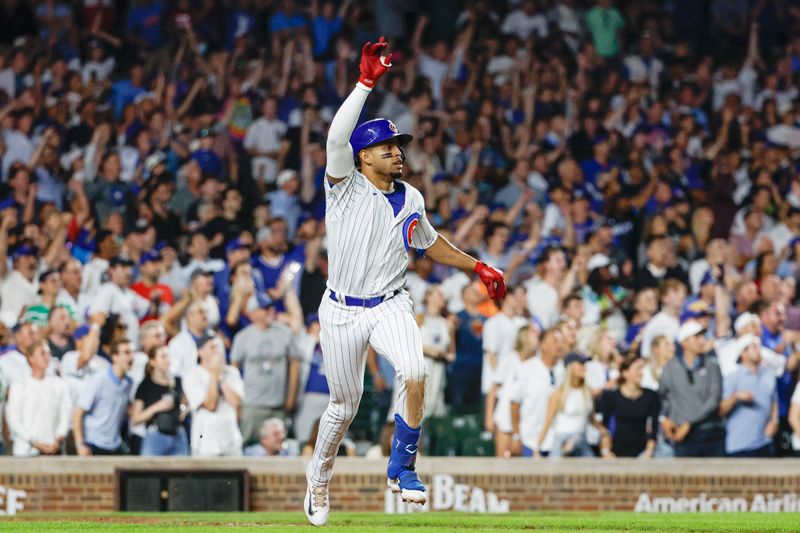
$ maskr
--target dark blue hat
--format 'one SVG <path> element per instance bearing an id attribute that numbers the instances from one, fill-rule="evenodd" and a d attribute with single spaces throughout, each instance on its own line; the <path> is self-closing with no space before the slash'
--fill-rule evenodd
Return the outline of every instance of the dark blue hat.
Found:
<path id="1" fill-rule="evenodd" d="M 84 325 L 77 328 L 73 333 L 73 340 L 76 342 L 80 340 L 87 335 L 90 331 L 90 326 Z"/>
<path id="2" fill-rule="evenodd" d="M 718 281 L 711 270 L 707 270 L 703 276 L 701 280 L 700 285 L 701 286 L 709 284 L 715 285 L 719 285 L 719 279 Z"/>
<path id="3" fill-rule="evenodd" d="M 26 256 L 33 256 L 35 257 L 39 255 L 39 251 L 37 247 L 32 245 L 24 244 L 17 247 L 14 251 L 12 257 L 15 260 L 21 257 Z"/>
<path id="4" fill-rule="evenodd" d="M 312 312 L 307 316 L 306 321 L 306 325 L 307 327 L 311 325 L 311 324 L 315 322 L 319 322 L 319 317 L 318 313 L 314 312 Z"/>
<path id="5" fill-rule="evenodd" d="M 226 246 L 226 253 L 229 253 L 233 251 L 241 249 L 248 248 L 248 246 L 239 239 L 237 238 L 230 241 Z"/>
<path id="6" fill-rule="evenodd" d="M 360 150 L 371 146 L 389 141 L 395 140 L 401 145 L 407 144 L 413 140 L 413 136 L 409 134 L 399 133 L 398 129 L 394 123 L 387 119 L 383 118 L 379 118 L 362 123 L 355 128 L 350 138 L 350 143 L 356 156 Z"/>
<path id="7" fill-rule="evenodd" d="M 162 260 L 158 252 L 152 250 L 147 252 L 143 253 L 140 259 L 140 265 L 144 265 L 145 263 L 152 262 L 158 262 Z"/>

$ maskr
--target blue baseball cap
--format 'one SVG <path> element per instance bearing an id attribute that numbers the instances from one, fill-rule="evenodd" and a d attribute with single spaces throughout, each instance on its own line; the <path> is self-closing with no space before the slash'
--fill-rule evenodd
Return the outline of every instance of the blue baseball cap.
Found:
<path id="1" fill-rule="evenodd" d="M 39 255 L 39 251 L 37 247 L 33 245 L 26 244 L 22 244 L 15 249 L 12 256 L 14 260 L 24 256 L 32 256 L 36 257 Z"/>
<path id="2" fill-rule="evenodd" d="M 686 321 L 714 315 L 714 309 L 704 301 L 699 299 L 695 299 L 685 305 L 680 317 L 680 322 L 682 323 Z"/>
<path id="3" fill-rule="evenodd" d="M 709 284 L 715 285 L 719 285 L 719 281 L 713 274 L 711 270 L 707 270 L 703 276 L 701 280 L 700 285 L 701 286 Z"/>
<path id="4" fill-rule="evenodd" d="M 368 147 L 391 141 L 397 142 L 401 146 L 407 144 L 413 140 L 413 136 L 405 133 L 399 133 L 397 126 L 392 122 L 385 118 L 379 118 L 367 121 L 357 126 L 351 135 L 350 140 L 354 155 L 357 155 L 359 151 Z"/>
<path id="5" fill-rule="evenodd" d="M 248 248 L 248 246 L 239 239 L 237 238 L 230 241 L 226 246 L 226 254 L 236 250 Z"/>
<path id="6" fill-rule="evenodd" d="M 161 258 L 158 252 L 151 250 L 143 253 L 140 259 L 140 265 L 143 265 L 149 262 L 160 262 Z"/>
<path id="7" fill-rule="evenodd" d="M 318 313 L 314 312 L 311 312 L 306 319 L 306 325 L 307 327 L 311 325 L 311 324 L 315 322 L 319 322 L 319 317 Z"/>

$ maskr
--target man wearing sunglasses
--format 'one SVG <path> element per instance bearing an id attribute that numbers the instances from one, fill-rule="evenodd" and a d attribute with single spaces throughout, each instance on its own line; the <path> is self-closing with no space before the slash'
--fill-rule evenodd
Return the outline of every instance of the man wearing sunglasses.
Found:
<path id="1" fill-rule="evenodd" d="M 725 457 L 725 425 L 719 413 L 722 389 L 722 378 L 711 343 L 704 336 L 705 328 L 699 321 L 691 319 L 683 323 L 678 331 L 677 340 L 681 348 L 673 359 L 668 362 L 664 369 L 659 386 L 662 404 L 662 428 L 668 440 L 673 441 L 676 457 Z"/>

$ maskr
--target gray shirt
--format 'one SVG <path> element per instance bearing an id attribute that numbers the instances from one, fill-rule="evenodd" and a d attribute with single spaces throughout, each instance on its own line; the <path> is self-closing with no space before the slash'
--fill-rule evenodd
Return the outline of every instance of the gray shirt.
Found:
<path id="1" fill-rule="evenodd" d="M 679 425 L 687 421 L 695 428 L 712 429 L 720 429 L 724 427 L 718 411 L 722 395 L 722 378 L 716 357 L 706 354 L 696 358 L 691 369 L 687 368 L 682 355 L 676 355 L 665 366 L 660 381 L 659 388 L 662 404 L 662 415 Z"/>
<path id="2" fill-rule="evenodd" d="M 121 380 L 114 374 L 111 365 L 106 371 L 98 373 L 87 382 L 79 397 L 78 406 L 86 412 L 83 422 L 84 436 L 85 442 L 107 450 L 117 450 L 122 443 L 120 432 L 121 425 L 127 411 L 132 383 L 131 379 L 125 375 Z"/>
<path id="3" fill-rule="evenodd" d="M 287 366 L 289 358 L 299 358 L 298 351 L 295 347 L 291 330 L 285 324 L 274 322 L 264 331 L 251 323 L 234 337 L 230 355 L 232 362 L 243 368 L 244 386 L 244 404 L 250 406 L 280 408 L 284 405 L 288 373 Z"/>

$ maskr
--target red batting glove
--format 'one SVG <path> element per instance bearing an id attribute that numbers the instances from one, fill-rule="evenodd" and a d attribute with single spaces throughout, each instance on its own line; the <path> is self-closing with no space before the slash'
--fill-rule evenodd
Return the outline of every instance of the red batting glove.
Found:
<path id="1" fill-rule="evenodd" d="M 499 299 L 503 299 L 506 295 L 506 288 L 503 276 L 503 272 L 480 261 L 478 261 L 474 269 L 482 282 L 487 288 L 490 298 L 494 300 Z"/>
<path id="2" fill-rule="evenodd" d="M 391 66 L 391 53 L 385 56 L 381 56 L 387 45 L 384 37 L 380 37 L 379 41 L 375 44 L 368 42 L 363 45 L 360 66 L 360 73 L 359 82 L 368 87 L 372 88 L 381 76 L 385 74 Z"/>

